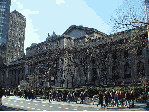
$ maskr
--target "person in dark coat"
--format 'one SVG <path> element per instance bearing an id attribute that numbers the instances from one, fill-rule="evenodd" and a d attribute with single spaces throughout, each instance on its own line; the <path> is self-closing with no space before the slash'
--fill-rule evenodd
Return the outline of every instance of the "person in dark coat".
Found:
<path id="1" fill-rule="evenodd" d="M 134 108 L 134 101 L 135 99 L 133 91 L 131 91 L 131 93 L 130 97 L 132 101 L 132 108 Z"/>
<path id="2" fill-rule="evenodd" d="M 105 106 L 108 107 L 108 94 L 109 93 L 105 92 Z"/>
<path id="3" fill-rule="evenodd" d="M 99 97 L 99 101 L 97 105 L 97 108 L 100 103 L 102 108 L 103 104 L 103 97 L 102 92 L 100 92 Z"/>
<path id="4" fill-rule="evenodd" d="M 111 103 L 111 93 L 112 92 L 108 91 L 108 105 L 112 104 Z"/>
<path id="5" fill-rule="evenodd" d="M 34 95 L 33 90 L 30 92 L 31 97 L 32 101 L 34 99 Z"/>
<path id="6" fill-rule="evenodd" d="M 114 97 L 115 101 L 115 107 L 117 105 L 118 108 L 118 94 L 117 90 Z"/>
<path id="7" fill-rule="evenodd" d="M 27 92 L 28 91 L 24 90 L 25 97 L 25 101 L 27 98 Z"/>
<path id="8" fill-rule="evenodd" d="M 46 94 L 46 99 L 49 99 L 49 91 L 47 91 Z"/>
<path id="9" fill-rule="evenodd" d="M 83 105 L 83 102 L 84 96 L 82 91 L 80 95 L 81 102 Z"/>
<path id="10" fill-rule="evenodd" d="M 2 88 L 0 88 L 0 107 L 2 104 L 2 98 L 4 94 L 4 92 Z"/>
<path id="11" fill-rule="evenodd" d="M 29 90 L 28 95 L 29 101 L 31 98 L 31 91 Z"/>
<path id="12" fill-rule="evenodd" d="M 131 99 L 130 92 L 126 92 L 126 106 L 130 108 L 130 101 Z M 129 106 L 127 106 L 127 103 L 129 103 Z"/>
<path id="13" fill-rule="evenodd" d="M 112 101 L 111 102 L 111 106 L 115 107 L 114 106 L 114 102 L 115 94 L 114 89 L 111 93 L 111 97 Z"/>
<path id="14" fill-rule="evenodd" d="M 66 101 L 67 95 L 67 93 L 64 89 L 63 97 L 63 101 Z"/>
<path id="15" fill-rule="evenodd" d="M 51 100 L 51 95 L 52 95 L 51 91 L 49 91 L 49 104 Z"/>

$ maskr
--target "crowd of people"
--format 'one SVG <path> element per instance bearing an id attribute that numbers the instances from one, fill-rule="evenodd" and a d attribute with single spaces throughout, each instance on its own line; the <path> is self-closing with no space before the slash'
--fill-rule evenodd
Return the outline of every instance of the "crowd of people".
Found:
<path id="1" fill-rule="evenodd" d="M 120 92 L 116 91 L 112 90 L 114 91 L 106 91 L 104 95 L 102 94 L 104 93 L 100 92 L 99 97 L 99 101 L 97 105 L 98 106 L 100 104 L 102 108 L 103 104 L 103 97 L 105 101 L 105 105 L 103 106 L 108 107 L 111 106 L 115 106 L 119 107 L 119 103 L 121 106 L 126 106 L 130 108 L 130 107 L 134 107 L 134 103 L 135 97 L 133 91 L 129 92 L 131 91 L 122 92 L 121 90 Z M 124 103 L 125 101 L 125 105 Z M 130 103 L 131 102 L 133 103 Z M 130 105 L 131 104 L 133 105 Z"/>
<path id="2" fill-rule="evenodd" d="M 61 102 L 59 101 L 68 102 L 74 102 L 78 103 L 78 101 L 80 101 L 79 103 L 83 104 L 87 102 L 86 101 L 90 99 L 86 96 L 88 96 L 88 92 L 83 90 L 71 91 L 63 90 L 62 92 L 61 90 L 45 91 L 24 90 L 19 90 L 8 91 L 4 90 L 4 92 L 0 92 L 0 96 L 4 96 L 3 95 L 7 96 L 7 95 L 12 93 L 16 96 L 20 96 L 18 97 L 23 98 L 30 100 L 37 99 L 40 95 L 40 98 L 49 99 L 49 102 L 54 101 L 56 101 Z M 91 100 L 93 103 L 94 106 L 95 102 L 98 102 L 97 105 L 97 108 L 99 104 L 102 107 L 117 106 L 118 108 L 121 104 L 121 106 L 125 106 L 129 108 L 132 107 L 134 107 L 134 101 L 139 95 L 139 93 L 131 91 L 126 91 L 110 90 L 112 91 L 107 90 L 105 91 L 99 91 L 99 92 L 98 96 L 96 93 L 96 98 L 93 94 L 93 98 L 92 96 Z"/>

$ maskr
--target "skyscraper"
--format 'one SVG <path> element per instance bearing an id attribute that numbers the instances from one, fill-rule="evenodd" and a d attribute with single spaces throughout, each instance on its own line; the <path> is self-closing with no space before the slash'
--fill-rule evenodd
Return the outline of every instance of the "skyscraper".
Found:
<path id="1" fill-rule="evenodd" d="M 9 22 L 10 10 L 11 0 L 0 0 L 0 56 L 2 60 L 1 60 L 3 63 L 6 62 L 6 52 L 7 38 L 8 34 Z"/>
<path id="2" fill-rule="evenodd" d="M 22 14 L 15 10 L 16 11 L 11 12 L 9 22 L 8 38 L 7 43 L 7 49 L 6 62 L 9 62 L 14 61 L 20 58 L 23 58 L 24 54 L 24 46 L 25 34 L 26 20 L 25 16 L 22 15 Z"/>

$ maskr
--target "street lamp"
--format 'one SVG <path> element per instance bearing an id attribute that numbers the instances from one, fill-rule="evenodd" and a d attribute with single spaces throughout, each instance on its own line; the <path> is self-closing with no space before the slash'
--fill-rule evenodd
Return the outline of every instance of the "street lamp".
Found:
<path id="1" fill-rule="evenodd" d="M 71 75 L 72 79 L 72 89 L 73 87 L 73 81 L 74 75 L 73 74 Z"/>
<path id="2" fill-rule="evenodd" d="M 65 81 L 65 79 L 63 79 L 62 84 L 62 88 Z"/>
<path id="3" fill-rule="evenodd" d="M 67 79 L 67 89 L 68 87 L 68 77 Z"/>
<path id="4" fill-rule="evenodd" d="M 50 75 L 51 66 L 48 70 L 48 74 L 50 82 L 50 90 L 51 88 L 51 73 Z"/>

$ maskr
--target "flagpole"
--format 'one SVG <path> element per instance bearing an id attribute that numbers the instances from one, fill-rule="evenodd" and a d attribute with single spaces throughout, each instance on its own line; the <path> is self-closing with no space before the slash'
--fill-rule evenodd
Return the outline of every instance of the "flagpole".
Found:
<path id="1" fill-rule="evenodd" d="M 147 9 L 146 0 L 145 1 L 145 5 L 146 13 L 147 23 L 147 27 L 148 37 L 149 39 L 149 32 L 148 23 L 149 25 L 148 18 Z"/>
<path id="2" fill-rule="evenodd" d="M 149 30 L 148 23 L 149 25 L 148 21 L 148 17 L 147 8 L 146 2 L 148 1 L 145 0 L 145 6 L 146 12 L 147 24 L 147 31 L 148 37 L 147 41 L 149 38 Z M 147 85 L 146 84 L 148 79 L 147 78 L 147 74 L 146 76 L 146 80 L 145 87 L 145 91 L 146 93 Z M 147 43 L 148 44 L 148 40 Z M 146 46 L 148 47 L 148 45 Z"/>

